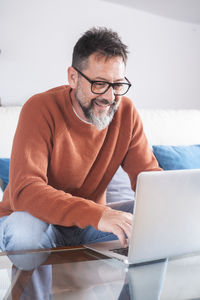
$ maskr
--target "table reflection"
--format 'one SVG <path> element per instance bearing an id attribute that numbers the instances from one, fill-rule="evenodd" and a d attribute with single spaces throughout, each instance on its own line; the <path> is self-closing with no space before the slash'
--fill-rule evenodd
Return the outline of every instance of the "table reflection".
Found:
<path id="1" fill-rule="evenodd" d="M 12 282 L 16 282 L 12 289 L 12 299 L 15 300 L 19 299 L 22 300 L 27 300 L 31 299 L 40 300 L 52 299 L 50 298 L 52 287 L 52 266 L 50 265 L 44 265 L 30 271 L 24 271 L 17 269 L 14 265 L 12 268 Z"/>
<path id="2" fill-rule="evenodd" d="M 109 299 L 127 300 L 131 299 L 138 300 L 156 300 L 160 298 L 167 267 L 167 260 L 154 263 L 127 267 L 121 262 L 114 259 L 100 258 L 96 254 L 89 250 L 75 251 L 76 259 L 73 260 L 72 252 L 70 251 L 62 257 L 61 253 L 53 254 L 49 252 L 34 253 L 11 255 L 9 257 L 13 264 L 12 269 L 12 299 L 17 300 L 17 299 L 24 300 L 32 299 L 36 300 L 51 299 L 91 300 L 100 299 L 104 300 Z M 9 299 L 8 295 L 3 299 Z M 86 258 L 81 260 L 81 256 Z"/>

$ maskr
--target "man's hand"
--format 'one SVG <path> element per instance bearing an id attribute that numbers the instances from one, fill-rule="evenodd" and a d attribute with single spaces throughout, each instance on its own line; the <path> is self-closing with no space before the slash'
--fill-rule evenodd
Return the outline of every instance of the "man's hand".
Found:
<path id="1" fill-rule="evenodd" d="M 98 230 L 105 232 L 111 232 L 117 236 L 121 243 L 123 247 L 127 246 L 126 238 L 125 233 L 130 240 L 131 235 L 132 222 L 133 216 L 131 213 L 129 213 L 108 208 L 104 212 L 98 224 Z"/>

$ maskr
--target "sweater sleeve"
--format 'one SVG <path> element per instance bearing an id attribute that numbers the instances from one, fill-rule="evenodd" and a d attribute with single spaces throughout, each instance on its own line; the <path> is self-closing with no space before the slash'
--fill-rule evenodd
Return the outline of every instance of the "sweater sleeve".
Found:
<path id="1" fill-rule="evenodd" d="M 37 96 L 34 96 L 34 99 L 31 98 L 23 107 L 20 116 L 13 143 L 10 166 L 10 173 L 9 184 L 7 194 L 13 211 L 26 211 L 38 218 L 48 223 L 66 226 L 71 226 L 75 225 L 83 228 L 90 225 L 96 228 L 103 212 L 107 208 L 103 205 L 97 204 L 91 200 L 73 196 L 61 190 L 57 190 L 48 184 L 47 172 L 53 146 L 53 139 L 55 123 L 50 113 L 48 113 L 47 108 L 42 105 L 38 108 Z"/>
<path id="2" fill-rule="evenodd" d="M 143 127 L 142 121 L 137 111 L 133 105 L 132 118 L 132 135 L 130 139 L 130 143 L 129 148 L 125 157 L 122 164 L 123 169 L 128 173 L 131 183 L 131 187 L 135 192 L 137 176 L 140 172 L 145 171 L 158 171 L 163 170 L 159 166 L 157 161 L 148 143 L 148 141 L 144 132 Z"/>

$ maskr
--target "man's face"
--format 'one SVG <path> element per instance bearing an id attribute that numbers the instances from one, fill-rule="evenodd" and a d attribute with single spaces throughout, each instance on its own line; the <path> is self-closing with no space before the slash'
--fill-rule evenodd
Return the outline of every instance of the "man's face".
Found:
<path id="1" fill-rule="evenodd" d="M 115 96 L 112 86 L 103 94 L 99 95 L 92 93 L 91 88 L 91 83 L 86 80 L 83 76 L 76 74 L 78 75 L 76 87 L 74 90 L 75 102 L 76 100 L 75 108 L 78 114 L 86 120 L 90 122 L 96 126 L 100 130 L 101 130 L 107 127 L 111 121 L 120 103 L 121 97 L 119 96 Z M 101 56 L 97 54 L 92 54 L 88 60 L 87 67 L 81 70 L 89 79 L 99 81 L 106 81 L 111 83 L 124 82 L 125 80 L 125 65 L 121 57 L 113 57 L 106 60 L 105 57 Z"/>

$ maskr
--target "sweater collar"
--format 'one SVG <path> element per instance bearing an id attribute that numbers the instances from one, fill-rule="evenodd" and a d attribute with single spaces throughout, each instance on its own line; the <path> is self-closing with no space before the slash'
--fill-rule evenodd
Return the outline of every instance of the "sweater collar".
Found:
<path id="1" fill-rule="evenodd" d="M 70 93 L 70 99 L 72 107 L 74 113 L 77 117 L 78 118 L 83 122 L 87 124 L 95 126 L 92 124 L 92 123 L 81 118 L 76 111 L 73 105 L 72 97 L 74 97 L 74 94 L 71 88 Z"/>

